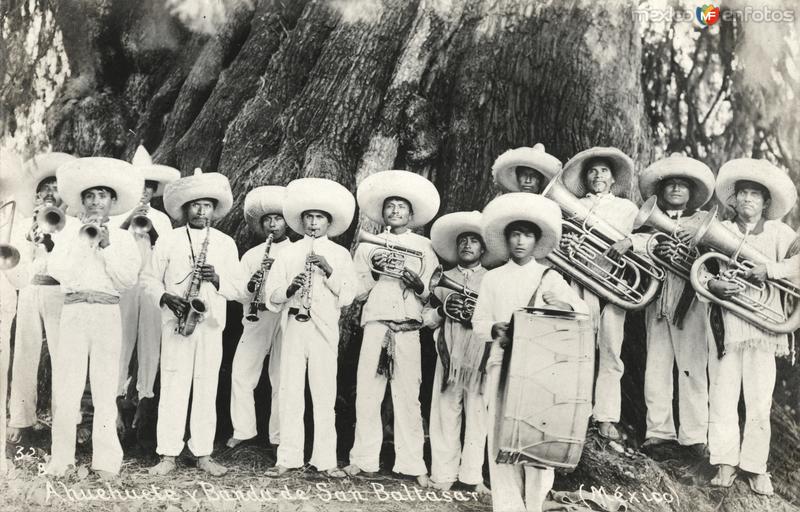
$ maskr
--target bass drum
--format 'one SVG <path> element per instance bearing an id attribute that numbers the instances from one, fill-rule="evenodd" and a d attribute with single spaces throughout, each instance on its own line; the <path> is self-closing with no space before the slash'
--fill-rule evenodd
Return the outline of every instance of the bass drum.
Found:
<path id="1" fill-rule="evenodd" d="M 523 464 L 552 468 L 571 469 L 576 467 L 580 459 L 591 413 L 594 366 L 594 339 L 591 321 L 587 315 L 571 312 L 532 308 L 527 308 L 513 314 L 513 342 L 510 351 L 506 350 L 500 377 L 503 389 L 495 420 L 496 463 Z"/>

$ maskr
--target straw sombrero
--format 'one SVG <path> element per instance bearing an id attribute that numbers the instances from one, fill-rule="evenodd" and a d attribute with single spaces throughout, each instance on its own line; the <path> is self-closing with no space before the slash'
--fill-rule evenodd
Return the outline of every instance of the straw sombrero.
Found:
<path id="1" fill-rule="evenodd" d="M 533 256 L 537 259 L 544 258 L 555 248 L 561 238 L 561 210 L 557 203 L 540 195 L 520 192 L 503 194 L 489 202 L 482 212 L 482 234 L 486 247 L 486 254 L 483 259 L 487 266 L 494 266 L 504 263 L 509 257 L 504 231 L 509 224 L 516 221 L 527 221 L 536 224 L 542 231 L 541 238 L 536 241 Z"/>
<path id="2" fill-rule="evenodd" d="M 45 179 L 56 176 L 57 169 L 63 164 L 76 160 L 74 156 L 59 152 L 50 152 L 37 155 L 24 162 L 21 174 L 15 176 L 13 181 L 16 185 L 14 193 L 17 203 L 18 216 L 31 216 L 35 208 L 35 193 L 40 182 Z M 81 211 L 80 207 L 77 211 Z"/>
<path id="3" fill-rule="evenodd" d="M 278 186 L 261 186 L 253 189 L 246 195 L 244 203 L 244 214 L 246 222 L 251 230 L 266 237 L 261 220 L 265 214 L 283 214 L 283 208 L 286 195 L 286 187 Z"/>
<path id="4" fill-rule="evenodd" d="M 117 215 L 132 209 L 138 204 L 141 198 L 144 181 L 140 172 L 132 165 L 122 160 L 104 157 L 84 157 L 70 160 L 59 167 L 56 172 L 59 194 L 71 212 L 76 214 L 83 211 L 82 198 L 82 192 L 88 189 L 98 187 L 107 187 L 113 189 L 116 195 L 116 201 L 109 210 L 109 215 Z"/>
<path id="5" fill-rule="evenodd" d="M 793 207 L 797 200 L 797 191 L 794 183 L 788 174 L 768 161 L 763 159 L 739 158 L 727 162 L 720 168 L 717 178 L 715 190 L 718 200 L 732 207 L 735 196 L 735 186 L 738 181 L 747 180 L 762 184 L 769 192 L 771 196 L 770 206 L 764 210 L 764 217 L 768 220 L 779 219 L 786 215 Z"/>
<path id="6" fill-rule="evenodd" d="M 611 189 L 612 194 L 621 197 L 627 197 L 634 175 L 634 165 L 632 159 L 617 148 L 605 147 L 595 147 L 581 152 L 571 158 L 564 166 L 562 181 L 567 188 L 578 198 L 584 197 L 587 192 L 586 186 L 584 181 L 586 164 L 596 158 L 604 158 L 611 162 L 615 182 Z"/>
<path id="7" fill-rule="evenodd" d="M 509 150 L 500 155 L 495 161 L 492 167 L 492 174 L 495 184 L 506 192 L 520 192 L 515 169 L 519 166 L 530 167 L 542 173 L 546 181 L 541 184 L 542 188 L 560 171 L 562 164 L 557 158 L 547 153 L 543 144 L 538 143 L 531 147 L 521 147 Z"/>
<path id="8" fill-rule="evenodd" d="M 456 212 L 445 215 L 437 219 L 431 227 L 430 236 L 433 248 L 437 255 L 447 262 L 452 264 L 458 262 L 458 253 L 456 245 L 457 239 L 462 233 L 471 232 L 481 235 L 482 217 L 481 212 L 475 211 L 469 212 Z"/>
<path id="9" fill-rule="evenodd" d="M 714 191 L 714 175 L 710 168 L 701 161 L 681 155 L 673 152 L 669 157 L 656 161 L 639 174 L 639 187 L 642 198 L 648 198 L 657 193 L 661 182 L 670 178 L 682 178 L 690 181 L 694 186 L 687 205 L 687 209 L 698 209 L 710 200 Z"/>
<path id="10" fill-rule="evenodd" d="M 133 157 L 131 162 L 142 174 L 145 181 L 149 180 L 158 182 L 158 186 L 153 196 L 155 197 L 162 196 L 166 185 L 180 178 L 180 171 L 172 167 L 153 163 L 151 156 L 144 147 L 140 145 L 137 149 Z"/>
<path id="11" fill-rule="evenodd" d="M 420 175 L 412 172 L 401 170 L 388 170 L 373 174 L 364 179 L 357 189 L 357 199 L 359 207 L 370 220 L 379 224 L 383 224 L 383 209 L 384 201 L 390 197 L 401 197 L 410 202 L 413 210 L 413 215 L 408 225 L 411 228 L 425 225 L 435 217 L 440 205 L 440 196 L 433 183 Z"/>
<path id="12" fill-rule="evenodd" d="M 187 176 L 167 184 L 164 191 L 164 207 L 168 214 L 177 222 L 183 222 L 184 218 L 183 205 L 189 202 L 205 198 L 214 199 L 217 203 L 213 213 L 212 220 L 216 220 L 225 216 L 231 210 L 233 199 L 229 181 L 227 177 L 219 173 L 213 172 L 203 173 L 200 168 L 196 168 L 193 175 Z"/>
<path id="13" fill-rule="evenodd" d="M 301 215 L 306 211 L 313 210 L 324 211 L 330 215 L 332 219 L 327 233 L 328 237 L 335 237 L 345 232 L 350 226 L 355 210 L 355 202 L 351 193 L 342 185 L 329 179 L 319 178 L 302 178 L 290 182 L 287 186 L 283 209 L 284 218 L 291 229 L 300 234 L 304 233 Z"/>

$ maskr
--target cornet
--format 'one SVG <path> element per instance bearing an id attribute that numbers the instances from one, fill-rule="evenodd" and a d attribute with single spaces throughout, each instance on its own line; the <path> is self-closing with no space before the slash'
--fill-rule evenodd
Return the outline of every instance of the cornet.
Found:
<path id="1" fill-rule="evenodd" d="M 84 223 L 79 230 L 79 237 L 87 241 L 91 247 L 96 247 L 99 242 L 101 234 L 101 230 L 109 220 L 108 217 L 101 218 L 97 217 L 91 217 L 87 219 L 84 219 Z"/>
<path id="2" fill-rule="evenodd" d="M 34 220 L 35 230 L 33 230 L 26 235 L 27 239 L 37 244 L 42 243 L 45 235 L 54 233 L 62 230 L 65 226 L 66 218 L 64 211 L 57 207 L 50 204 L 46 204 L 39 207 L 35 210 Z"/>
<path id="3" fill-rule="evenodd" d="M 378 246 L 369 251 L 368 258 L 370 270 L 375 273 L 399 279 L 402 278 L 403 272 L 406 269 L 420 275 L 424 272 L 424 267 L 423 252 L 407 248 L 391 243 L 388 239 L 378 235 L 374 235 L 365 231 L 360 231 L 356 240 L 360 243 L 365 243 Z M 387 262 L 383 268 L 375 268 L 372 259 L 379 254 L 387 254 Z M 386 235 L 390 229 L 387 227 Z"/>
<path id="4" fill-rule="evenodd" d="M 463 322 L 470 321 L 478 298 L 478 293 L 466 286 L 453 280 L 444 274 L 443 266 L 439 265 L 434 271 L 429 284 L 429 291 L 437 287 L 441 287 L 453 290 L 445 298 L 443 302 L 443 308 L 446 316 L 456 321 Z M 458 314 L 453 316 L 448 310 L 448 306 L 451 299 L 458 296 L 464 297 L 463 307 L 459 309 Z"/>
<path id="5" fill-rule="evenodd" d="M 16 201 L 9 201 L 0 206 L 0 211 L 6 209 L 10 209 L 10 215 L 8 220 L 3 222 L 0 226 L 6 228 L 0 239 L 0 270 L 7 270 L 13 268 L 19 263 L 20 257 L 19 251 L 9 243 L 14 220 L 16 205 Z"/>
<path id="6" fill-rule="evenodd" d="M 131 220 L 130 224 L 134 233 L 136 234 L 143 235 L 148 234 L 152 229 L 152 221 L 145 215 L 135 215 Z M 147 204 L 143 196 L 140 202 L 140 206 L 144 206 Z"/>

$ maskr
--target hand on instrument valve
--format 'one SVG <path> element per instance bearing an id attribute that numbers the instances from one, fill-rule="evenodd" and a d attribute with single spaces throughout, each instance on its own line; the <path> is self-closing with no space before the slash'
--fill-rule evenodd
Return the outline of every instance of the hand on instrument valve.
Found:
<path id="1" fill-rule="evenodd" d="M 202 280 L 207 281 L 212 283 L 217 290 L 219 289 L 219 275 L 215 271 L 214 266 L 209 264 L 205 264 L 201 267 L 201 271 L 200 275 Z"/>
<path id="2" fill-rule="evenodd" d="M 422 281 L 418 275 L 414 272 L 407 269 L 403 269 L 401 279 L 404 285 L 408 288 L 414 291 L 418 295 L 424 293 L 424 285 Z"/>
<path id="3" fill-rule="evenodd" d="M 762 283 L 766 281 L 768 277 L 767 272 L 766 264 L 761 263 L 754 266 L 745 270 L 742 275 L 743 278 L 748 279 L 754 281 L 758 283 Z"/>
<path id="4" fill-rule="evenodd" d="M 573 309 L 571 305 L 563 301 L 557 299 L 557 297 L 555 293 L 548 291 L 542 292 L 542 298 L 546 304 L 542 309 L 555 309 L 568 311 L 572 311 Z"/>
<path id="5" fill-rule="evenodd" d="M 736 295 L 740 292 L 740 287 L 735 283 L 717 279 L 713 279 L 708 282 L 708 287 L 709 291 L 718 297 L 726 300 Z"/>
<path id="6" fill-rule="evenodd" d="M 108 227 L 102 223 L 98 228 L 99 229 L 98 246 L 104 249 L 110 245 L 109 232 Z"/>
<path id="7" fill-rule="evenodd" d="M 445 309 L 448 315 L 456 318 L 460 318 L 465 304 L 465 297 L 462 295 L 453 293 L 450 297 L 445 304 Z"/>
<path id="8" fill-rule="evenodd" d="M 261 278 L 263 274 L 262 270 L 258 269 L 251 277 L 247 285 L 248 291 L 252 293 L 255 292 L 256 287 Z"/>
<path id="9" fill-rule="evenodd" d="M 323 271 L 326 277 L 330 277 L 333 271 L 332 267 L 327 261 L 324 256 L 317 254 L 309 254 L 306 260 L 319 268 Z"/>
<path id="10" fill-rule="evenodd" d="M 684 244 L 691 245 L 696 234 L 695 230 L 688 230 L 682 227 L 675 232 L 675 236 Z"/>
<path id="11" fill-rule="evenodd" d="M 580 244 L 580 237 L 577 233 L 573 233 L 564 233 L 561 238 L 560 243 L 560 250 L 565 253 L 573 252 L 577 251 Z"/>
<path id="12" fill-rule="evenodd" d="M 161 307 L 166 306 L 172 311 L 174 315 L 178 318 L 182 317 L 185 311 L 188 306 L 188 301 L 182 297 L 172 294 L 164 293 L 161 298 L 160 303 Z"/>
<path id="13" fill-rule="evenodd" d="M 289 286 L 286 291 L 286 298 L 291 298 L 299 290 L 304 286 L 305 282 L 305 276 L 303 272 L 294 277 L 291 284 Z"/>
<path id="14" fill-rule="evenodd" d="M 632 240 L 629 238 L 625 238 L 616 242 L 607 250 L 607 254 L 610 258 L 614 259 L 618 259 L 632 248 L 633 244 Z"/>
<path id="15" fill-rule="evenodd" d="M 492 339 L 497 341 L 502 349 L 506 349 L 510 346 L 512 341 L 509 333 L 510 327 L 510 322 L 498 322 L 493 325 L 491 331 Z"/>

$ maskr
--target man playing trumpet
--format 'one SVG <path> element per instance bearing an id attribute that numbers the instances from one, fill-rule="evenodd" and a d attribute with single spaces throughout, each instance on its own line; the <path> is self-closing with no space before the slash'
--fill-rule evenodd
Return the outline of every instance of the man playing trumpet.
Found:
<path id="1" fill-rule="evenodd" d="M 337 396 L 337 374 L 340 309 L 350 304 L 355 296 L 356 278 L 349 250 L 328 239 L 345 232 L 351 223 L 355 208 L 352 194 L 340 184 L 327 179 L 303 178 L 291 182 L 287 187 L 283 211 L 286 222 L 295 232 L 304 233 L 304 238 L 286 248 L 269 273 L 265 293 L 270 311 L 283 312 L 283 338 L 280 368 L 280 444 L 278 448 L 276 466 L 267 471 L 269 476 L 278 476 L 304 465 L 304 440 L 305 382 L 307 373 L 313 406 L 314 438 L 310 464 L 331 477 L 340 478 L 346 475 L 338 466 L 336 451 L 337 441 L 334 410 Z"/>
<path id="2" fill-rule="evenodd" d="M 350 452 L 350 464 L 344 470 L 352 476 L 362 471 L 377 472 L 383 437 L 381 407 L 387 384 L 390 380 L 394 417 L 395 472 L 416 477 L 419 485 L 428 485 L 427 469 L 423 459 L 424 436 L 419 396 L 421 377 L 421 351 L 419 343 L 419 329 L 422 325 L 422 310 L 429 293 L 427 286 L 438 260 L 429 240 L 412 232 L 411 228 L 423 226 L 434 217 L 439 208 L 440 198 L 434 184 L 419 175 L 408 171 L 391 170 L 376 173 L 365 179 L 358 187 L 357 200 L 362 211 L 371 221 L 386 226 L 387 231 L 379 236 L 390 244 L 403 250 L 373 251 L 377 246 L 370 243 L 358 245 L 354 258 L 359 284 L 360 296 L 369 295 L 362 311 L 361 323 L 364 328 L 357 373 L 356 418 L 355 442 Z"/>
<path id="3" fill-rule="evenodd" d="M 149 470 L 152 475 L 165 475 L 175 470 L 177 457 L 184 448 L 184 437 L 190 392 L 192 397 L 188 447 L 197 460 L 198 468 L 214 476 L 224 475 L 228 470 L 211 459 L 216 428 L 216 399 L 219 371 L 222 359 L 222 334 L 226 321 L 226 301 L 238 299 L 240 282 L 238 251 L 233 238 L 209 226 L 210 222 L 224 217 L 232 207 L 233 199 L 228 178 L 218 173 L 203 173 L 197 168 L 194 174 L 167 184 L 164 194 L 165 209 L 180 226 L 160 236 L 143 274 L 144 285 L 152 300 L 160 306 L 162 311 L 161 382 L 157 429 L 157 451 L 162 460 Z M 195 309 L 198 302 L 203 311 Z"/>
<path id="4" fill-rule="evenodd" d="M 708 417 L 708 385 L 706 373 L 708 358 L 708 329 L 706 305 L 696 299 L 695 293 L 687 279 L 669 270 L 658 297 L 646 308 L 647 353 L 644 392 L 647 409 L 647 430 L 642 450 L 649 451 L 661 444 L 677 441 L 683 446 L 690 447 L 694 455 L 702 457 L 705 451 Z M 652 164 L 639 175 L 639 188 L 643 198 L 654 196 L 661 211 L 680 226 L 678 233 L 666 233 L 689 250 L 692 238 L 709 213 L 698 211 L 713 195 L 714 175 L 708 167 L 700 161 L 676 154 Z M 678 371 L 678 405 L 680 424 L 677 434 L 673 417 L 673 368 L 676 363 Z M 656 256 L 666 259 L 673 249 L 669 238 L 654 246 Z M 644 253 L 650 234 L 634 235 L 635 250 Z"/>
<path id="5" fill-rule="evenodd" d="M 474 299 L 442 286 L 438 286 L 431 290 L 433 296 L 422 312 L 425 326 L 433 329 L 438 356 L 436 365 L 432 395 L 430 425 L 431 463 L 431 481 L 433 486 L 447 491 L 456 480 L 485 492 L 482 472 L 487 431 L 487 407 L 483 391 L 483 375 L 481 364 L 485 346 L 484 341 L 474 335 L 471 322 Z M 456 265 L 442 275 L 476 294 L 486 270 L 480 263 L 485 250 L 481 234 L 481 213 L 475 211 L 452 213 L 439 218 L 430 229 L 433 248 L 443 261 Z M 460 444 L 463 412 L 465 426 L 464 443 Z"/>
<path id="6" fill-rule="evenodd" d="M 231 448 L 256 436 L 256 413 L 253 393 L 261 376 L 265 357 L 269 355 L 268 375 L 271 387 L 271 401 L 268 431 L 270 445 L 280 444 L 279 429 L 279 400 L 281 341 L 282 336 L 280 315 L 267 309 L 268 298 L 264 293 L 264 282 L 275 261 L 292 243 L 287 236 L 287 225 L 283 215 L 283 207 L 287 188 L 279 186 L 261 186 L 250 191 L 244 199 L 244 216 L 250 230 L 259 237 L 269 239 L 249 250 L 241 258 L 242 276 L 249 276 L 249 280 L 241 287 L 239 300 L 244 306 L 243 331 L 235 352 L 232 367 L 231 400 L 230 409 L 234 432 L 226 445 Z M 249 307 L 255 306 L 256 311 L 251 313 Z M 260 296 L 254 296 L 258 291 L 261 284 Z"/>

